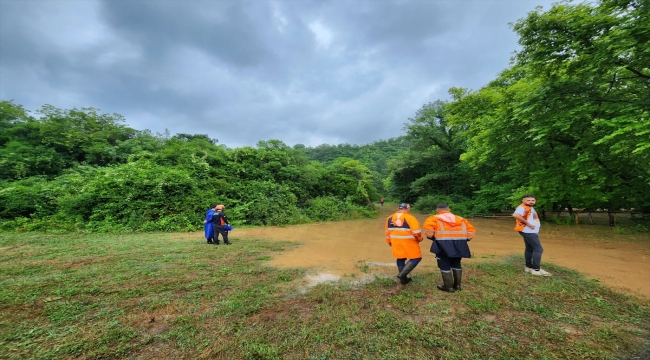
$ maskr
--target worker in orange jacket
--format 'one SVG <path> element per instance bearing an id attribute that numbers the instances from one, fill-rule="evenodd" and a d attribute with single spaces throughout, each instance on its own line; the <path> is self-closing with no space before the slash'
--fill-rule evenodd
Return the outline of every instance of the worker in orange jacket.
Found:
<path id="1" fill-rule="evenodd" d="M 539 217 L 534 207 L 536 203 L 536 198 L 531 194 L 523 195 L 522 204 L 517 207 L 513 215 L 516 220 L 516 225 L 515 230 L 521 234 L 525 243 L 525 266 L 524 270 L 534 275 L 543 276 L 551 276 L 551 273 L 541 269 L 541 262 L 543 250 L 538 234 L 540 230 L 540 222 Z"/>
<path id="2" fill-rule="evenodd" d="M 471 254 L 468 243 L 475 235 L 475 227 L 470 224 L 467 220 L 451 213 L 448 204 L 439 204 L 436 209 L 438 213 L 429 217 L 424 224 L 424 232 L 427 237 L 433 241 L 430 251 L 436 255 L 437 263 L 442 275 L 443 285 L 437 285 L 438 289 L 443 291 L 452 292 L 456 290 L 461 290 L 462 271 L 461 262 L 462 258 L 470 258 Z"/>
<path id="3" fill-rule="evenodd" d="M 385 231 L 386 241 L 392 249 L 393 256 L 397 259 L 398 275 L 401 284 L 408 284 L 411 280 L 410 273 L 417 265 L 421 261 L 422 257 L 419 244 L 422 240 L 420 225 L 416 218 L 409 213 L 410 209 L 410 204 L 402 203 L 398 205 L 398 211 L 386 219 L 385 226 Z M 410 258 L 408 265 L 405 261 Z"/>

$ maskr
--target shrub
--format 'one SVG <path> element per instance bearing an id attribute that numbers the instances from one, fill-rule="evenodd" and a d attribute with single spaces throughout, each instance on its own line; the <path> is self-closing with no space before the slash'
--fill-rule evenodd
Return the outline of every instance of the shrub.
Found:
<path id="1" fill-rule="evenodd" d="M 470 201 L 466 198 L 462 197 L 455 197 L 436 195 L 428 195 L 419 198 L 413 205 L 414 210 L 420 213 L 429 214 L 434 214 L 436 211 L 437 204 L 444 203 L 448 204 L 452 212 L 457 215 L 465 217 L 470 217 L 472 214 Z"/>

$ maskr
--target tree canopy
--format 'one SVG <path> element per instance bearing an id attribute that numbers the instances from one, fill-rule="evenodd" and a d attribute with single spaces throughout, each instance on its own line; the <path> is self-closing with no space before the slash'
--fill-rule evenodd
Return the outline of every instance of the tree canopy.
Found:
<path id="1" fill-rule="evenodd" d="M 313 163 L 299 150 L 293 149 L 278 140 L 260 141 L 256 147 L 228 148 L 203 134 L 179 134 L 172 136 L 134 130 L 122 124 L 123 118 L 116 114 L 105 114 L 94 108 L 63 110 L 46 105 L 39 112 L 40 118 L 32 117 L 20 106 L 4 100 L 0 105 L 0 125 L 3 129 L 0 145 L 0 219 L 4 219 L 2 228 L 35 229 L 60 228 L 69 230 L 106 231 L 192 230 L 202 227 L 202 217 L 209 204 L 216 202 L 227 204 L 229 213 L 235 224 L 279 225 L 321 220 L 374 216 L 372 201 L 378 199 L 371 171 L 357 160 L 340 157 L 330 164 Z"/>
<path id="2" fill-rule="evenodd" d="M 650 210 L 650 23 L 648 1 L 605 0 L 598 3 L 558 3 L 545 13 L 540 8 L 513 24 L 522 48 L 515 55 L 512 65 L 479 91 L 457 88 L 449 89 L 453 100 L 447 103 L 438 102 L 427 105 L 407 124 L 408 138 L 414 143 L 393 174 L 393 185 L 402 199 L 411 201 L 433 195 L 470 196 L 469 206 L 476 212 L 495 211 L 516 204 L 524 193 L 536 193 L 540 207 L 548 209 L 568 207 L 615 209 L 626 208 Z M 442 154 L 449 154 L 447 162 Z"/>

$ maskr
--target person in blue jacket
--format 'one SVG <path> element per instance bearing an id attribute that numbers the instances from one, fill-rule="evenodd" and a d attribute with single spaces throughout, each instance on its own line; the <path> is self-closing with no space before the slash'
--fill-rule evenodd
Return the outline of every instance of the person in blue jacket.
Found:
<path id="1" fill-rule="evenodd" d="M 213 219 L 217 205 L 218 204 L 211 204 L 209 209 L 207 210 L 205 218 L 204 223 L 205 238 L 207 239 L 207 244 L 215 244 L 214 238 L 215 232 L 214 233 Z"/>

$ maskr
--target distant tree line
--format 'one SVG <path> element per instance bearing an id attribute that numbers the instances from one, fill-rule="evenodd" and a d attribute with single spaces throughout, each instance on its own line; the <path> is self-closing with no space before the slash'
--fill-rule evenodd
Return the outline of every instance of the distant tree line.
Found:
<path id="1" fill-rule="evenodd" d="M 437 101 L 423 106 L 405 126 L 406 138 L 411 147 L 389 163 L 390 175 L 389 190 L 393 197 L 416 203 L 418 209 L 429 211 L 436 202 L 444 200 L 453 203 L 466 214 L 494 212 L 517 204 L 523 194 L 532 193 L 538 197 L 538 207 L 546 211 L 575 208 L 616 210 L 623 208 L 650 213 L 650 50 L 650 3 L 646 1 L 604 0 L 596 3 L 558 3 L 545 13 L 539 9 L 513 24 L 522 48 L 515 55 L 511 66 L 477 92 L 455 87 L 450 90 L 452 101 Z"/>
<path id="2" fill-rule="evenodd" d="M 217 140 L 201 134 L 153 134 L 149 131 L 137 131 L 123 124 L 124 119 L 119 114 L 106 114 L 92 108 L 63 110 L 47 105 L 38 111 L 38 117 L 30 116 L 24 108 L 10 101 L 1 101 L 0 109 L 0 227 L 4 229 L 79 231 L 172 231 L 201 229 L 203 214 L 211 202 L 227 203 L 229 216 L 235 224 L 268 225 L 293 224 L 315 221 L 370 217 L 376 214 L 371 202 L 378 198 L 370 170 L 357 160 L 341 157 L 334 159 L 326 165 L 311 161 L 300 151 L 289 147 L 279 140 L 261 141 L 256 146 L 233 149 L 217 145 Z"/>
<path id="3" fill-rule="evenodd" d="M 406 151 L 409 147 L 410 143 L 407 137 L 403 136 L 377 141 L 365 145 L 343 144 L 334 145 L 324 144 L 314 147 L 307 147 L 302 144 L 294 145 L 294 149 L 301 150 L 310 160 L 319 162 L 325 164 L 330 164 L 340 157 L 344 157 L 357 160 L 370 169 L 373 176 L 373 184 L 377 190 L 382 196 L 387 197 L 388 195 L 385 190 L 384 181 L 389 175 L 388 163 L 390 159 Z"/>

